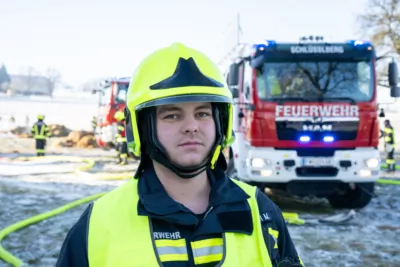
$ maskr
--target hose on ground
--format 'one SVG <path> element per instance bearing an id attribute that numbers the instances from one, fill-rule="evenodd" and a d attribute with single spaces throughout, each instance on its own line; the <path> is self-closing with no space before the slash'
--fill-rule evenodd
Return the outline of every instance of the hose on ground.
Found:
<path id="1" fill-rule="evenodd" d="M 86 171 L 94 167 L 94 166 L 96 162 L 93 160 L 84 158 L 69 156 L 46 156 L 42 157 L 19 157 L 18 160 L 25 161 L 34 161 L 32 160 L 38 161 L 43 160 L 54 159 L 59 161 L 76 162 L 83 162 L 87 163 L 87 165 L 81 166 L 76 169 L 75 170 L 76 173 L 80 171 Z"/>
<path id="2" fill-rule="evenodd" d="M 388 165 L 386 163 L 382 163 L 384 164 L 381 164 L 381 168 L 383 169 L 387 169 Z M 400 170 L 400 166 L 395 166 L 396 171 L 397 170 Z"/>
<path id="3" fill-rule="evenodd" d="M 107 192 L 103 192 L 71 202 L 61 207 L 23 220 L 9 226 L 5 228 L 0 231 L 0 259 L 2 259 L 6 262 L 16 267 L 24 266 L 23 261 L 10 253 L 1 245 L 1 241 L 7 236 L 12 233 L 28 226 L 44 220 L 57 215 L 77 206 L 90 202 L 104 195 Z M 88 164 L 78 167 L 73 171 L 80 176 L 84 171 L 87 171 L 94 167 L 96 163 L 94 160 L 76 157 L 66 156 L 46 156 L 44 157 L 19 157 L 18 160 L 24 161 L 41 160 L 45 160 L 52 159 L 63 162 L 63 161 L 70 162 L 84 162 Z M 132 177 L 132 175 L 110 175 L 99 178 L 99 180 L 121 180 L 128 179 Z"/>
<path id="4" fill-rule="evenodd" d="M 5 237 L 11 233 L 30 225 L 44 220 L 64 212 L 79 205 L 92 201 L 100 197 L 106 193 L 100 193 L 95 195 L 94 195 L 80 199 L 76 201 L 69 203 L 63 206 L 58 208 L 29 218 L 18 222 L 0 231 L 0 242 Z M 0 243 L 0 258 L 16 267 L 23 266 L 24 263 L 18 258 L 14 256 L 3 248 Z"/>
<path id="5" fill-rule="evenodd" d="M 377 180 L 377 183 L 381 184 L 396 185 L 400 185 L 400 180 L 391 179 L 385 178 L 381 178 Z M 387 169 L 388 165 L 386 164 L 381 164 L 381 168 L 383 169 Z M 395 166 L 396 171 L 399 170 L 400 170 L 400 166 Z"/>

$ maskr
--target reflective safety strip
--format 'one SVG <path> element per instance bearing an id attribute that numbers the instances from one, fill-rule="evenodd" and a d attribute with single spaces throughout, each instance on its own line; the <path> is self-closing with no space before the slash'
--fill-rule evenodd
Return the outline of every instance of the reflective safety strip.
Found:
<path id="1" fill-rule="evenodd" d="M 188 261 L 188 257 L 186 244 L 186 240 L 184 239 L 171 240 L 167 239 L 169 240 L 155 240 L 155 245 L 161 262 L 176 261 Z"/>
<path id="2" fill-rule="evenodd" d="M 36 123 L 33 128 L 34 135 L 34 139 L 46 139 L 45 134 L 44 136 L 45 128 L 46 128 L 43 124 L 40 130 L 40 132 L 39 134 L 38 126 Z"/>
<path id="3" fill-rule="evenodd" d="M 268 232 L 273 238 L 275 242 L 274 249 L 277 249 L 278 248 L 278 244 L 277 242 L 279 234 L 279 232 L 278 231 L 271 228 L 268 228 Z"/>
<path id="4" fill-rule="evenodd" d="M 391 140 L 391 137 L 387 136 L 385 138 L 385 142 L 387 142 L 387 143 L 391 142 L 392 138 Z"/>
<path id="5" fill-rule="evenodd" d="M 44 153 L 45 151 L 45 149 L 36 149 L 36 152 L 39 153 Z"/>
<path id="6" fill-rule="evenodd" d="M 117 142 L 126 142 L 126 137 L 117 137 Z"/>
<path id="7" fill-rule="evenodd" d="M 394 133 L 393 129 L 387 128 L 385 128 L 384 131 L 386 134 L 385 138 L 384 139 L 386 143 L 390 143 L 394 144 L 395 143 L 394 140 Z M 393 135 L 391 136 L 388 135 Z M 393 137 L 393 141 L 392 139 Z"/>
<path id="8" fill-rule="evenodd" d="M 123 131 L 125 130 L 125 127 L 123 126 L 118 126 L 118 130 Z"/>
<path id="9" fill-rule="evenodd" d="M 123 159 L 123 158 L 127 158 L 127 154 L 126 153 L 122 153 L 121 155 L 120 153 L 120 158 Z"/>
<path id="10" fill-rule="evenodd" d="M 224 248 L 223 247 L 223 239 L 221 238 L 213 238 L 211 239 L 207 239 L 199 241 L 191 242 L 192 252 L 193 250 L 194 261 L 196 265 L 200 264 L 204 264 L 212 262 L 218 262 L 222 261 Z"/>
<path id="11" fill-rule="evenodd" d="M 397 162 L 393 159 L 387 159 L 386 162 L 386 164 L 394 164 Z"/>

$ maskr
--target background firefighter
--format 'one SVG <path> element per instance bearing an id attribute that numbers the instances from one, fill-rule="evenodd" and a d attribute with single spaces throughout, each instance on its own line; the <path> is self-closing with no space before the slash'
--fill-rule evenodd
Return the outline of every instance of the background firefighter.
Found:
<path id="1" fill-rule="evenodd" d="M 118 160 L 118 164 L 124 165 L 128 164 L 127 158 L 128 156 L 128 150 L 126 137 L 125 128 L 125 117 L 124 112 L 120 111 L 116 111 L 115 118 L 118 122 L 117 128 L 118 132 L 116 138 L 117 136 L 117 142 Z"/>
<path id="2" fill-rule="evenodd" d="M 94 134 L 96 133 L 97 124 L 97 120 L 96 116 L 93 116 L 91 122 L 92 129 Z"/>
<path id="3" fill-rule="evenodd" d="M 32 126 L 31 131 L 32 135 L 36 142 L 36 152 L 37 156 L 44 156 L 45 154 L 46 138 L 51 137 L 51 133 L 48 126 L 44 123 L 44 116 L 42 115 L 38 115 L 38 121 Z"/>
<path id="4" fill-rule="evenodd" d="M 385 120 L 384 123 L 383 137 L 384 137 L 386 156 L 386 162 L 388 170 L 388 172 L 394 172 L 396 168 L 395 163 L 394 153 L 395 151 L 395 141 L 394 130 L 389 120 Z"/>

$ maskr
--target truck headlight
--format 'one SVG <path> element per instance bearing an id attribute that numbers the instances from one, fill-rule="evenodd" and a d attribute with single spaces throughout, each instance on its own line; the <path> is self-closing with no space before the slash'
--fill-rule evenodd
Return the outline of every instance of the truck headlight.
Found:
<path id="1" fill-rule="evenodd" d="M 380 160 L 376 158 L 372 158 L 365 160 L 365 165 L 369 168 L 378 168 L 380 164 Z"/>
<path id="2" fill-rule="evenodd" d="M 251 166 L 255 168 L 261 168 L 265 166 L 270 164 L 270 160 L 259 158 L 253 158 L 251 161 Z"/>

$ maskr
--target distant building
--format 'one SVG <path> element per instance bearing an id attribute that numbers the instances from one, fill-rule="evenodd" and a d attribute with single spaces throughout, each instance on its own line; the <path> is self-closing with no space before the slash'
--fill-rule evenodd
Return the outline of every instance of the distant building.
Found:
<path id="1" fill-rule="evenodd" d="M 11 81 L 9 85 L 9 89 L 11 92 L 11 94 L 34 95 L 51 95 L 49 83 L 49 79 L 43 76 L 16 75 L 10 75 Z"/>

